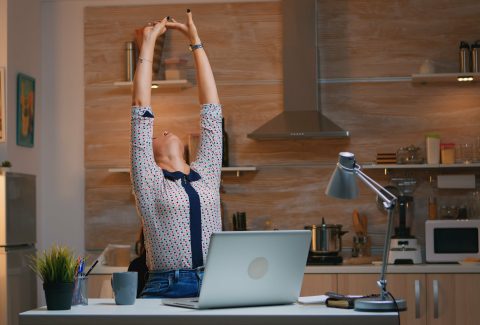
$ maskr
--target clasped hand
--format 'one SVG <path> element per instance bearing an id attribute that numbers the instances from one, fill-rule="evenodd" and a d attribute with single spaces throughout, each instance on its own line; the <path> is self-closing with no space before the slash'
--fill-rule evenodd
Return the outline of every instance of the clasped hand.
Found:
<path id="1" fill-rule="evenodd" d="M 169 29 L 178 30 L 189 40 L 190 44 L 196 44 L 200 43 L 200 39 L 195 25 L 193 20 L 192 13 L 188 8 L 187 10 L 187 23 L 183 23 L 177 22 L 174 18 L 170 17 L 166 17 L 159 21 L 150 22 L 145 26 L 136 30 L 136 40 L 138 48 L 141 49 L 143 45 L 147 45 L 154 46 L 156 39 L 163 34 Z"/>

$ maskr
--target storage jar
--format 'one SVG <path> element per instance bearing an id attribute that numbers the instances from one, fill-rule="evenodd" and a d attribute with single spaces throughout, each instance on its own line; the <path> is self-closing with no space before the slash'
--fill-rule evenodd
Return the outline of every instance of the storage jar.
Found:
<path id="1" fill-rule="evenodd" d="M 426 152 L 427 164 L 439 164 L 440 162 L 440 137 L 438 133 L 428 133 L 426 136 Z"/>
<path id="2" fill-rule="evenodd" d="M 441 144 L 441 163 L 444 164 L 454 164 L 455 162 L 455 144 L 453 143 L 445 143 Z"/>

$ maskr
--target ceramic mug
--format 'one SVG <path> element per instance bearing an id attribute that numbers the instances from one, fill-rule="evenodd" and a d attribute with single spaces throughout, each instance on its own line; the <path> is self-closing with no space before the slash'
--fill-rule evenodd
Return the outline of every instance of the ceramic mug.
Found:
<path id="1" fill-rule="evenodd" d="M 137 289 L 138 276 L 137 272 L 114 272 L 112 276 L 111 283 L 115 299 L 115 303 L 118 305 L 133 305 L 136 299 Z"/>

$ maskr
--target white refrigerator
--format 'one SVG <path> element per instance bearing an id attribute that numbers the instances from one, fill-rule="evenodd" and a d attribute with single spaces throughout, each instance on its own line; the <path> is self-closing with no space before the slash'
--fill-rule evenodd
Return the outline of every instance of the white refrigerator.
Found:
<path id="1" fill-rule="evenodd" d="M 36 254 L 35 248 L 36 240 L 36 177 L 32 175 L 0 171 L 0 178 L 0 325 L 18 325 L 18 313 L 37 307 L 37 286 L 36 275 L 29 267 L 29 256 Z"/>

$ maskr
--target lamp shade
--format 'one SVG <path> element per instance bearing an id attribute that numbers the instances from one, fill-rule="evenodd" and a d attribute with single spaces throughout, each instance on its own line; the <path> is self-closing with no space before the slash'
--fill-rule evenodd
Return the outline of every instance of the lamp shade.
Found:
<path id="1" fill-rule="evenodd" d="M 330 179 L 326 189 L 325 194 L 329 196 L 342 199 L 353 199 L 357 197 L 359 192 L 358 187 L 356 180 L 355 169 L 355 158 L 354 154 L 347 152 L 340 152 L 338 162 L 334 171 Z"/>

